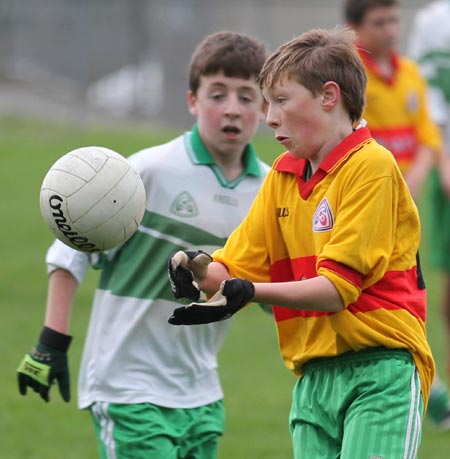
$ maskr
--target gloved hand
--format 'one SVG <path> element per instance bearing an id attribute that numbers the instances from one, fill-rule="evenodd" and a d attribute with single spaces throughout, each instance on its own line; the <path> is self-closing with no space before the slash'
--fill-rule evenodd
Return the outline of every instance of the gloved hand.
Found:
<path id="1" fill-rule="evenodd" d="M 203 281 L 207 274 L 207 268 L 212 259 L 210 255 L 202 251 L 178 251 L 169 258 L 168 263 L 168 273 L 172 292 L 176 299 L 187 298 L 193 301 L 198 301 L 200 297 L 200 291 L 197 282 Z"/>
<path id="2" fill-rule="evenodd" d="M 175 309 L 172 316 L 168 320 L 170 324 L 177 325 L 182 325 L 205 324 L 225 320 L 229 318 L 249 302 L 254 296 L 255 291 L 254 286 L 250 281 L 236 278 L 223 281 L 219 290 L 212 296 L 210 300 L 204 303 L 192 303 L 189 305 Z"/>
<path id="3" fill-rule="evenodd" d="M 40 335 L 38 344 L 24 357 L 17 370 L 19 391 L 22 395 L 26 395 L 28 385 L 47 402 L 50 400 L 49 393 L 51 386 L 56 379 L 58 383 L 60 393 L 64 401 L 68 402 L 70 399 L 70 387 L 69 372 L 67 358 L 67 353 L 72 337 L 58 332 L 46 327 L 44 327 Z"/>

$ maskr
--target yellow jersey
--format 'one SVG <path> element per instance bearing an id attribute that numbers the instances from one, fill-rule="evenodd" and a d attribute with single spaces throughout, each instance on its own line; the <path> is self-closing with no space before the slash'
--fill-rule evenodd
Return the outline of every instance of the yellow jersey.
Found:
<path id="1" fill-rule="evenodd" d="M 303 364 L 313 358 L 333 356 L 370 347 L 405 348 L 411 352 L 421 377 L 424 400 L 428 399 L 429 390 L 434 371 L 434 364 L 425 331 L 426 309 L 425 289 L 416 260 L 420 238 L 420 228 L 418 212 L 399 169 L 391 153 L 372 138 L 367 128 L 360 128 L 334 148 L 309 180 L 305 180 L 307 161 L 293 157 L 289 152 L 283 154 L 275 161 L 245 219 L 230 236 L 225 246 L 213 254 L 214 260 L 223 263 L 234 277 L 244 278 L 254 282 L 276 282 L 297 281 L 323 275 L 333 283 L 341 295 L 346 309 L 336 313 L 273 306 L 281 353 L 287 367 L 300 376 Z"/>
<path id="2" fill-rule="evenodd" d="M 359 53 L 364 63 L 368 78 L 366 93 L 366 106 L 363 116 L 374 138 L 394 155 L 403 174 L 407 171 L 415 156 L 419 145 L 425 145 L 436 151 L 440 151 L 442 141 L 439 129 L 431 120 L 427 106 L 427 85 L 416 63 L 411 60 L 393 53 L 391 57 L 394 71 L 392 77 L 388 78 L 383 75 L 376 62 L 371 58 L 370 54 L 359 48 Z"/>

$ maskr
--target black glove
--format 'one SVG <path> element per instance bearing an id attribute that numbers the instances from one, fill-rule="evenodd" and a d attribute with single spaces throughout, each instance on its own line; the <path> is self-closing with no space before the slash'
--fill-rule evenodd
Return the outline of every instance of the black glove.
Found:
<path id="1" fill-rule="evenodd" d="M 19 390 L 22 395 L 26 395 L 28 385 L 47 402 L 50 400 L 49 393 L 52 383 L 56 380 L 58 383 L 60 393 L 64 401 L 68 402 L 70 399 L 70 387 L 69 372 L 67 358 L 67 353 L 72 337 L 58 332 L 46 327 L 44 327 L 40 335 L 38 344 L 24 358 L 20 364 L 18 370 L 18 382 Z"/>
<path id="2" fill-rule="evenodd" d="M 207 268 L 212 259 L 210 255 L 202 251 L 178 251 L 171 256 L 168 261 L 168 273 L 172 292 L 176 299 L 187 298 L 193 301 L 198 301 L 200 297 L 200 291 L 196 282 L 205 279 L 207 272 Z"/>
<path id="3" fill-rule="evenodd" d="M 170 324 L 177 325 L 182 325 L 205 324 L 225 320 L 229 318 L 249 302 L 254 296 L 255 291 L 254 286 L 250 281 L 236 278 L 223 281 L 219 290 L 205 303 L 192 303 L 189 305 L 175 309 L 172 316 L 168 320 Z"/>

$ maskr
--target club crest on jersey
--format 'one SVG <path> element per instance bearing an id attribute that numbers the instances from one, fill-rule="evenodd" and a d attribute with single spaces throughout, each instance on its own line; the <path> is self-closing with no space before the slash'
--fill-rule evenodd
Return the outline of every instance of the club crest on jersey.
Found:
<path id="1" fill-rule="evenodd" d="M 171 212 L 178 216 L 185 217 L 194 217 L 198 215 L 198 209 L 194 199 L 187 191 L 184 191 L 178 195 L 173 202 L 170 208 Z"/>
<path id="2" fill-rule="evenodd" d="M 407 103 L 407 108 L 410 113 L 416 113 L 418 110 L 419 104 L 419 100 L 418 96 L 417 91 L 410 91 L 407 98 L 406 105 Z"/>
<path id="3" fill-rule="evenodd" d="M 321 232 L 328 231 L 333 228 L 334 222 L 334 217 L 327 199 L 325 197 L 320 203 L 316 209 L 313 219 L 313 232 Z"/>

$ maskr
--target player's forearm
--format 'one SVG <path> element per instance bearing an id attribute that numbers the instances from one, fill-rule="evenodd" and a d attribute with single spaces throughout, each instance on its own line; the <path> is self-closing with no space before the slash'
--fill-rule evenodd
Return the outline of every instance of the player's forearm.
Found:
<path id="1" fill-rule="evenodd" d="M 253 301 L 263 303 L 282 306 L 289 308 L 298 309 L 314 310 L 330 312 L 336 312 L 341 311 L 344 307 L 342 300 L 337 290 L 331 281 L 322 275 L 314 278 L 301 281 L 274 283 L 254 283 L 255 289 L 255 295 Z"/>
<path id="2" fill-rule="evenodd" d="M 213 262 L 208 265 L 208 271 L 207 276 L 203 282 L 199 284 L 199 288 L 208 295 L 214 294 L 220 287 L 222 281 L 226 280 L 231 278 L 230 274 L 226 267 L 221 263 L 217 262 Z"/>
<path id="3" fill-rule="evenodd" d="M 73 300 L 78 287 L 78 283 L 71 273 L 63 269 L 57 269 L 50 274 L 48 291 L 46 315 L 45 320 L 45 325 L 50 328 L 61 333 L 68 334 Z"/>

